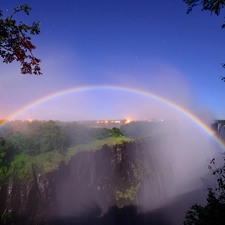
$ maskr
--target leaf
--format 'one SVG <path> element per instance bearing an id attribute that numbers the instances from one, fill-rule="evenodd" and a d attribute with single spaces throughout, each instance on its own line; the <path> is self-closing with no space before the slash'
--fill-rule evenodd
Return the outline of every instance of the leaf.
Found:
<path id="1" fill-rule="evenodd" d="M 28 15 L 31 9 L 31 7 L 26 4 L 21 5 L 17 6 L 11 16 L 4 19 L 0 19 L 0 55 L 5 63 L 10 63 L 16 60 L 21 63 L 21 74 L 30 74 L 41 75 L 40 64 L 41 60 L 33 56 L 33 52 L 32 51 L 36 48 L 31 41 L 31 37 L 27 35 L 28 31 L 31 35 L 36 35 L 40 33 L 40 21 L 36 22 L 33 22 L 31 26 L 21 22 L 17 26 L 17 22 L 12 18 L 15 14 L 21 11 Z M 3 16 L 2 11 L 0 11 L 0 17 Z"/>

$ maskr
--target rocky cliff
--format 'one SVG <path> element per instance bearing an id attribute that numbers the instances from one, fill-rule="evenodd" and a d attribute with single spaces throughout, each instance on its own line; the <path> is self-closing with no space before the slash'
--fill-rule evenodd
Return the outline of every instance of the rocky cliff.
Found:
<path id="1" fill-rule="evenodd" d="M 57 170 L 46 174 L 40 174 L 35 165 L 32 166 L 33 180 L 30 184 L 16 177 L 14 177 L 9 183 L 1 184 L 0 195 L 0 214 L 2 214 L 2 223 L 19 224 L 94 224 L 97 219 L 104 218 L 110 208 L 125 209 L 131 205 L 135 207 L 136 212 L 142 212 L 156 208 L 164 203 L 166 198 L 173 175 L 171 168 L 167 161 L 163 156 L 164 147 L 162 148 L 162 142 L 155 139 L 144 139 L 146 140 L 136 141 L 116 145 L 112 147 L 105 145 L 96 151 L 86 151 L 78 153 L 70 160 L 68 164 L 62 163 Z"/>

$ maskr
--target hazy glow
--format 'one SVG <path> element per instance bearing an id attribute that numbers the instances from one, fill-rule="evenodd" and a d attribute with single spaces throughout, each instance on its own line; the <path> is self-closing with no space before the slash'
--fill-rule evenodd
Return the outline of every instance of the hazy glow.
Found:
<path id="1" fill-rule="evenodd" d="M 127 119 L 125 123 L 130 123 L 132 121 L 129 119 Z"/>
<path id="2" fill-rule="evenodd" d="M 216 119 L 225 119 L 225 104 L 223 104 L 225 92 L 224 83 L 220 81 L 220 76 L 224 76 L 224 70 L 219 66 L 224 53 L 220 48 L 224 43 L 224 37 L 220 27 L 219 17 L 211 17 L 207 14 L 201 14 L 195 11 L 190 15 L 186 16 L 186 5 L 181 1 L 139 1 L 137 6 L 137 1 L 87 1 L 69 1 L 65 4 L 57 1 L 31 1 L 32 12 L 28 20 L 41 21 L 41 34 L 33 40 L 38 49 L 33 53 L 43 61 L 41 65 L 43 76 L 20 76 L 19 63 L 13 63 L 9 65 L 1 63 L 0 90 L 0 119 L 12 120 L 17 119 L 32 121 L 36 119 L 45 120 L 49 119 L 66 121 L 85 120 L 95 120 L 98 124 L 113 123 L 119 124 L 121 119 L 126 119 L 126 124 L 133 120 L 156 121 L 173 121 L 177 131 L 175 140 L 167 140 L 160 156 L 162 160 L 168 160 L 173 168 L 175 180 L 170 182 L 173 190 L 171 194 L 177 194 L 196 187 L 196 182 L 193 178 L 201 178 L 207 170 L 208 160 L 218 151 L 224 151 L 225 145 L 215 136 L 209 125 Z M 17 0 L 2 1 L 1 6 L 4 13 L 11 13 L 18 4 Z M 171 126 L 167 131 L 171 133 L 175 131 Z"/>
<path id="3" fill-rule="evenodd" d="M 161 120 L 162 117 L 170 120 L 174 120 L 178 122 L 180 115 L 178 114 L 182 114 L 190 120 L 205 130 L 206 132 L 214 137 L 214 131 L 212 131 L 208 124 L 205 124 L 200 118 L 190 111 L 184 107 L 172 101 L 158 95 L 145 91 L 133 88 L 122 87 L 116 86 L 96 86 L 72 88 L 60 91 L 43 97 L 27 105 L 21 109 L 11 115 L 7 120 L 17 119 L 20 116 L 26 115 L 31 110 L 36 110 L 36 107 L 44 105 L 42 114 L 46 114 L 50 112 L 53 118 L 49 117 L 48 119 L 55 119 L 54 112 L 57 117 L 58 113 L 57 109 L 58 110 L 62 110 L 63 106 L 67 99 L 66 97 L 73 93 L 78 95 L 73 97 L 74 100 L 78 99 L 78 103 L 76 105 L 82 113 L 81 114 L 83 117 L 82 120 L 88 119 L 92 119 L 97 120 L 96 115 L 99 116 L 99 112 L 104 112 L 104 108 L 107 103 L 107 107 L 118 107 L 116 110 L 118 116 L 120 112 L 119 110 L 123 111 L 124 109 L 121 105 L 125 105 L 125 113 L 127 114 L 127 110 L 131 111 L 127 104 L 128 100 L 126 100 L 122 99 L 125 96 L 132 99 L 129 104 L 132 108 L 133 112 L 133 117 L 137 120 L 146 120 L 145 116 L 140 117 L 135 116 L 135 109 L 137 114 L 142 115 L 138 110 L 148 114 L 151 110 L 146 110 L 146 105 L 150 104 L 154 104 L 154 106 L 160 103 L 157 107 L 157 114 L 162 116 L 157 120 Z M 51 103 L 51 101 L 55 101 L 58 103 L 58 107 L 54 109 L 45 110 Z M 72 118 L 69 113 L 76 113 L 71 109 L 65 108 L 64 114 L 70 118 Z M 110 97 L 110 94 L 118 100 L 110 101 L 104 102 L 105 96 Z M 93 91 L 105 91 L 100 93 L 100 97 L 94 98 Z M 106 114 L 103 113 L 101 119 L 108 119 L 109 115 L 108 114 L 109 111 L 108 108 Z M 138 96 L 139 103 L 141 100 L 141 106 L 136 107 L 138 103 L 133 100 Z M 85 113 L 82 111 L 84 107 L 84 103 L 87 103 L 88 107 Z M 221 146 L 224 150 L 225 146 L 218 138 L 217 141 Z M 93 103 L 97 99 L 97 103 L 98 107 L 96 109 Z M 93 115 L 95 117 L 88 117 L 87 112 L 89 115 Z M 144 100 L 139 98 L 144 96 Z M 204 118 L 203 113 L 200 117 Z M 97 115 L 93 112 L 96 110 Z M 69 101 L 69 105 L 71 105 L 71 101 Z M 115 105 L 118 103 L 118 102 L 119 107 Z M 113 91 L 111 94 L 109 91 Z M 91 95 L 88 95 L 89 91 Z M 121 98 L 122 102 L 119 102 Z M 153 102 L 149 101 L 153 99 Z M 79 120 L 78 118 L 73 120 Z M 117 118 L 120 119 L 125 119 L 123 118 Z M 107 123 L 106 120 L 103 122 Z M 128 93 L 128 96 L 125 95 Z M 59 99 L 63 97 L 63 99 Z M 86 118 L 84 116 L 85 114 Z"/>

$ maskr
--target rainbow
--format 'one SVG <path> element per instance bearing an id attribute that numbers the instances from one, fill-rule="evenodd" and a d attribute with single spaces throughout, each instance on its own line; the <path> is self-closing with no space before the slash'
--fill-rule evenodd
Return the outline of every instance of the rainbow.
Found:
<path id="1" fill-rule="evenodd" d="M 225 152 L 225 143 L 220 140 L 219 138 L 215 137 L 214 132 L 212 129 L 191 112 L 177 104 L 169 100 L 150 92 L 137 89 L 117 86 L 109 86 L 105 85 L 103 86 L 89 86 L 77 87 L 59 91 L 43 97 L 27 105 L 11 115 L 10 115 L 8 119 L 0 124 L 0 127 L 4 126 L 7 122 L 13 119 L 17 116 L 37 105 L 47 101 L 54 98 L 71 93 L 92 90 L 118 90 L 130 92 L 149 97 L 169 106 L 175 109 L 179 112 L 183 114 L 196 124 L 199 126 L 208 133 L 208 134 L 213 136 L 223 149 Z"/>

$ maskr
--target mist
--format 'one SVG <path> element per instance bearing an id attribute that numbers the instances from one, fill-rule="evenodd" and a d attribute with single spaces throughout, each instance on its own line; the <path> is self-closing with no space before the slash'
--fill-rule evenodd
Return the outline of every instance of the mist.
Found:
<path id="1" fill-rule="evenodd" d="M 169 121 L 171 126 L 166 127 L 165 133 L 170 134 L 166 140 L 160 140 L 165 142 L 159 152 L 155 152 L 155 159 L 165 170 L 162 178 L 163 192 L 162 196 L 158 196 L 159 199 L 152 200 L 150 205 L 148 196 L 151 190 L 146 190 L 138 202 L 138 207 L 143 212 L 147 212 L 158 209 L 168 204 L 177 197 L 200 190 L 203 196 L 200 200 L 193 196 L 193 199 L 184 200 L 183 205 L 187 200 L 186 209 L 179 213 L 184 216 L 186 211 L 192 204 L 204 202 L 207 188 L 211 181 L 209 174 L 208 167 L 209 161 L 214 157 L 224 150 L 217 144 L 217 139 L 209 132 L 211 124 L 215 121 L 214 112 L 201 104 L 187 80 L 178 72 L 171 69 L 165 76 L 161 74 L 159 79 L 152 81 L 151 85 L 156 91 L 157 95 L 173 103 L 175 107 L 171 105 L 153 98 L 136 93 L 128 92 L 121 90 L 90 90 L 84 93 L 79 93 L 79 98 L 74 97 L 73 101 L 81 101 L 76 105 L 79 105 L 78 112 L 84 116 L 80 119 L 101 119 L 124 118 L 136 121 Z M 145 90 L 144 87 L 137 86 L 139 90 Z M 181 111 L 176 106 L 182 107 Z M 205 126 L 200 125 L 200 120 Z M 152 151 L 151 146 L 149 146 L 149 151 Z M 77 113 L 73 109 L 73 114 Z M 133 84 L 132 88 L 136 88 Z M 170 171 L 168 174 L 168 167 Z"/>
<path id="2" fill-rule="evenodd" d="M 224 98 L 225 90 L 220 78 L 224 76 L 224 70 L 219 66 L 224 53 L 221 48 L 224 44 L 224 37 L 221 32 L 221 16 L 212 17 L 205 13 L 201 14 L 197 10 L 187 15 L 187 5 L 180 1 L 67 1 L 66 5 L 58 1 L 30 1 L 31 11 L 28 17 L 20 10 L 15 17 L 16 22 L 27 23 L 34 21 L 41 21 L 41 33 L 32 38 L 31 43 L 35 45 L 34 56 L 41 59 L 42 76 L 24 76 L 20 74 L 20 62 L 1 63 L 0 73 L 0 120 L 10 120 L 1 127 L 5 136 L 0 138 L 0 149 L 7 150 L 4 144 L 14 141 L 15 157 L 6 154 L 9 171 L 15 169 L 15 183 L 2 184 L 0 175 L 0 214 L 6 212 L 6 216 L 17 215 L 19 219 L 25 215 L 18 223 L 25 224 L 31 219 L 37 225 L 42 218 L 43 224 L 51 218 L 56 219 L 55 225 L 68 224 L 127 224 L 123 219 L 127 219 L 128 224 L 141 224 L 174 225 L 181 224 L 189 207 L 195 203 L 204 204 L 206 200 L 207 188 L 213 185 L 214 180 L 208 168 L 211 158 L 220 158 L 225 149 L 209 126 L 219 119 L 224 119 L 225 111 Z M 130 123 L 109 123 L 116 120 L 138 122 L 144 126 L 132 128 L 136 131 L 140 128 L 140 136 L 124 136 L 124 140 L 114 145 L 102 142 L 102 136 L 106 139 L 114 132 L 105 130 L 106 136 L 101 133 L 100 128 L 110 128 L 114 125 L 123 130 L 123 125 L 128 127 Z M 0 15 L 3 20 L 12 14 L 19 0 L 1 1 Z M 34 179 L 33 183 L 25 179 L 17 179 L 17 174 L 26 172 L 29 167 L 28 177 Z M 104 143 L 99 149 L 89 145 L 92 141 L 96 144 Z M 0 46 L 4 48 L 5 39 L 3 36 Z M 89 134 L 95 133 L 98 138 Z M 15 125 L 10 128 L 10 122 Z M 22 129 L 17 128 L 22 124 Z M 42 167 L 46 169 L 40 172 Z"/>
<path id="3" fill-rule="evenodd" d="M 156 186 L 159 185 L 160 192 L 155 192 L 154 197 L 150 196 L 151 190 L 147 184 L 151 181 L 146 181 L 147 185 L 136 203 L 137 212 L 142 213 L 152 212 L 155 210 L 161 209 L 172 202 L 178 197 L 197 191 L 204 192 L 202 198 L 196 202 L 196 198 L 190 199 L 184 199 L 182 212 L 175 205 L 175 211 L 179 212 L 181 216 L 178 220 L 173 219 L 173 213 L 169 217 L 174 223 L 181 222 L 181 218 L 184 218 L 185 212 L 192 204 L 204 202 L 208 185 L 210 181 L 208 173 L 208 165 L 210 160 L 224 151 L 210 131 L 210 126 L 216 118 L 213 111 L 199 101 L 194 89 L 186 78 L 178 71 L 173 68 L 167 66 L 157 65 L 154 69 L 155 78 L 149 83 L 144 83 L 145 79 L 149 72 L 144 72 L 140 74 L 136 71 L 130 71 L 121 78 L 119 73 L 116 70 L 112 79 L 118 82 L 112 82 L 111 89 L 106 85 L 97 85 L 101 88 L 90 88 L 65 94 L 46 100 L 23 111 L 19 114 L 15 113 L 35 101 L 31 100 L 29 96 L 16 106 L 16 110 L 12 113 L 10 119 L 33 120 L 79 121 L 96 120 L 105 120 L 128 119 L 132 121 L 141 121 L 161 123 L 169 123 L 163 129 L 162 138 L 158 140 L 161 143 L 157 150 L 153 150 L 151 141 L 147 142 L 150 145 L 145 147 L 146 154 L 151 151 L 155 167 L 161 172 L 156 175 Z M 101 211 L 101 216 L 107 213 L 107 209 L 114 206 L 114 203 L 109 201 L 107 207 L 98 192 L 100 187 L 93 183 L 95 192 L 91 193 L 82 191 L 80 197 L 76 199 L 76 204 L 80 205 L 80 213 L 85 214 L 93 205 Z M 70 193 L 71 180 L 73 180 L 72 175 L 68 175 L 62 186 L 57 192 L 58 198 L 62 199 L 61 212 L 61 217 L 69 217 L 74 215 L 69 206 L 74 204 L 67 192 Z M 99 153 L 100 171 L 105 169 L 104 159 Z M 72 171 L 76 170 L 76 164 L 80 165 L 81 162 L 77 161 L 71 164 Z M 89 161 L 82 161 L 83 167 L 89 168 Z M 13 106 L 6 108 L 5 115 L 12 111 Z M 138 75 L 139 79 L 129 80 L 129 77 L 137 77 Z M 86 205 L 88 197 L 91 199 L 90 205 Z M 156 130 L 156 137 L 161 135 Z M 120 174 L 118 174 L 118 179 L 122 179 Z M 41 95 L 38 99 L 42 98 L 46 95 Z M 49 94 L 44 87 L 44 92 Z M 151 69 L 145 65 L 145 69 Z M 93 193 L 97 194 L 93 199 Z M 14 100 L 9 98 L 9 102 Z M 167 137 L 164 139 L 164 133 Z M 157 96 L 156 99 L 152 94 Z M 144 160 L 145 153 L 142 160 Z"/>
<path id="4" fill-rule="evenodd" d="M 217 153 L 217 151 L 212 143 L 216 141 L 205 128 L 200 125 L 193 116 L 197 118 L 209 127 L 216 120 L 213 110 L 209 109 L 199 101 L 199 99 L 189 81 L 177 70 L 171 67 L 156 63 L 154 66 L 149 61 L 136 64 L 136 69 L 123 74 L 123 79 L 118 71 L 111 73 L 114 80 L 117 80 L 117 85 L 111 84 L 116 87 L 119 86 L 135 90 L 140 90 L 141 93 L 123 90 L 119 88 L 112 89 L 108 89 L 106 84 L 106 89 L 93 89 L 90 85 L 90 89 L 82 91 L 77 91 L 53 98 L 27 109 L 18 115 L 16 115 L 11 119 L 20 119 L 24 120 L 29 119 L 70 121 L 93 120 L 129 119 L 132 121 L 150 121 L 154 120 L 161 121 L 173 121 L 176 128 L 176 135 L 174 135 L 174 140 L 170 140 L 167 148 L 167 152 L 163 153 L 170 161 L 174 168 L 174 176 L 177 177 L 177 184 L 187 181 L 195 175 L 200 177 L 204 172 L 207 172 L 207 160 L 211 159 L 212 155 Z M 154 73 L 154 77 L 149 84 L 144 82 L 149 73 Z M 142 94 L 141 91 L 159 96 L 163 101 Z M 13 114 L 24 107 L 19 106 Z M 129 79 L 138 75 L 139 79 Z M 171 127 L 171 132 L 174 132 L 174 127 Z M 141 67 L 141 74 L 137 69 Z M 148 73 L 143 71 L 148 69 Z M 99 85 L 99 87 L 104 87 L 104 85 Z M 27 106 L 31 101 L 23 106 Z M 181 107 L 182 111 L 177 108 Z M 118 84 L 118 76 L 120 80 Z M 10 114 L 6 110 L 6 114 Z M 129 85 L 126 83 L 129 80 Z M 8 106 L 7 110 L 10 110 Z"/>
<path id="5" fill-rule="evenodd" d="M 132 121 L 167 121 L 171 122 L 171 127 L 167 127 L 165 132 L 170 134 L 163 145 L 159 152 L 155 153 L 155 159 L 162 168 L 162 177 L 157 177 L 161 183 L 163 192 L 160 192 L 155 199 L 149 198 L 149 193 L 152 190 L 146 189 L 140 197 L 137 203 L 137 212 L 142 213 L 153 212 L 161 209 L 177 199 L 181 196 L 185 196 L 182 203 L 183 207 L 178 209 L 179 205 L 175 206 L 175 210 L 168 217 L 176 224 L 183 221 L 185 213 L 191 205 L 197 203 L 204 204 L 207 193 L 207 189 L 212 182 L 212 178 L 208 170 L 209 161 L 214 157 L 218 157 L 220 153 L 224 151 L 223 147 L 219 146 L 215 137 L 209 132 L 211 124 L 217 119 L 213 109 L 210 109 L 200 101 L 189 81 L 177 71 L 172 68 L 163 65 L 150 84 L 142 82 L 148 74 L 137 74 L 137 72 L 129 72 L 120 79 L 121 86 L 133 89 L 152 93 L 169 102 L 161 101 L 145 95 L 118 89 L 112 90 L 109 89 L 101 90 L 92 89 L 84 91 L 71 93 L 52 99 L 24 112 L 25 117 L 20 118 L 38 118 L 42 120 L 48 120 L 48 119 L 68 121 L 103 120 L 124 119 L 128 119 Z M 108 212 L 100 206 L 98 194 L 96 190 L 96 198 L 92 199 L 92 204 L 100 208 L 102 218 Z M 82 204 L 82 197 L 77 204 L 81 204 L 81 212 L 85 215 L 90 206 Z M 64 201 L 62 215 L 67 217 L 73 215 L 73 212 L 69 212 L 64 206 L 68 204 Z M 175 220 L 175 213 L 180 213 L 180 218 Z M 194 193 L 200 192 L 198 199 Z M 119 73 L 112 78 L 117 80 Z M 129 78 L 139 76 L 138 80 Z M 120 86 L 117 81 L 114 86 Z M 66 201 L 70 196 L 64 196 Z M 90 194 L 84 192 L 82 196 Z M 113 207 L 113 204 L 109 204 L 108 207 Z M 152 151 L 150 143 L 149 150 Z M 103 164 L 101 170 L 105 169 Z M 98 160 L 104 161 L 104 158 Z M 86 167 L 89 166 L 87 161 Z M 64 186 L 66 190 L 69 188 Z"/>

